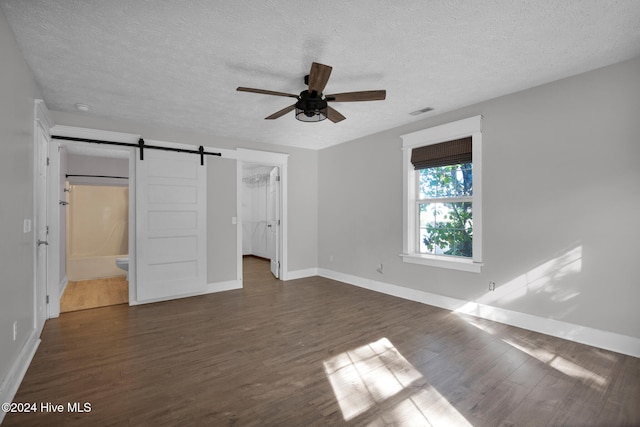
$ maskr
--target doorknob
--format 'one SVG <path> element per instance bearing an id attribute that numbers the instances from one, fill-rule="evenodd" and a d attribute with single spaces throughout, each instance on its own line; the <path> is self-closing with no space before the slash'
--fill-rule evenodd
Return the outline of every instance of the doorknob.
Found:
<path id="1" fill-rule="evenodd" d="M 50 244 L 47 242 L 49 241 L 37 240 L 37 246 L 43 245 L 42 244 L 46 245 Z"/>

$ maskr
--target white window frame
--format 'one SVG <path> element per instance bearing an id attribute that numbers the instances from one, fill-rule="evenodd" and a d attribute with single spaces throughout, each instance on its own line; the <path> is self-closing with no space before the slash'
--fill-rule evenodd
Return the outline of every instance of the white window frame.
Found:
<path id="1" fill-rule="evenodd" d="M 400 256 L 404 262 L 464 271 L 480 273 L 483 265 L 482 256 L 482 134 L 481 129 L 482 119 L 481 115 L 468 118 L 400 136 L 403 141 L 402 147 L 403 153 L 403 252 Z M 440 143 L 463 138 L 472 137 L 473 191 L 472 199 L 473 213 L 473 255 L 471 259 L 451 256 L 419 253 L 418 243 L 419 227 L 416 210 L 417 198 L 417 176 L 419 172 L 415 170 L 411 161 L 411 155 L 414 148 Z"/>

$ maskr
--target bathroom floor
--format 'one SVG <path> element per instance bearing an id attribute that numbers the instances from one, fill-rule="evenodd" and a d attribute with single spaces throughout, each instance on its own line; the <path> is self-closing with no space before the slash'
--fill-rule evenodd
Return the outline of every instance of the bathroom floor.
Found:
<path id="1" fill-rule="evenodd" d="M 114 277 L 90 280 L 78 281 L 69 282 L 61 299 L 61 313 L 113 305 L 128 303 L 128 283 L 125 276 Z"/>

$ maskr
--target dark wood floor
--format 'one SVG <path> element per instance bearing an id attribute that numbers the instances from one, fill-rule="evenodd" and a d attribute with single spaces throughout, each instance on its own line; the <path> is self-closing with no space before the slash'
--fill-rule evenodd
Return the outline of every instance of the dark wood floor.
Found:
<path id="1" fill-rule="evenodd" d="M 14 401 L 63 404 L 65 413 L 7 414 L 3 426 L 120 426 L 263 425 L 274 426 L 405 425 L 458 425 L 489 426 L 505 425 L 604 426 L 640 425 L 640 359 L 630 357 L 388 296 L 317 277 L 283 283 L 270 277 L 266 261 L 245 258 L 245 289 L 131 308 L 123 305 L 66 313 L 46 323 L 41 344 Z M 67 413 L 67 402 L 91 403 L 91 413 Z"/>

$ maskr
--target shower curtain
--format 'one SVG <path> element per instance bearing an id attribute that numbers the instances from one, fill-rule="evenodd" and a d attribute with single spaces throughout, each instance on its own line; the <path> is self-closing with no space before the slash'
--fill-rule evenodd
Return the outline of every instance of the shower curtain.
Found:
<path id="1" fill-rule="evenodd" d="M 70 281 L 91 279 L 124 275 L 125 273 L 115 266 L 115 258 L 128 256 L 128 186 L 119 186 L 70 185 L 69 202 L 67 209 L 67 276 Z"/>

